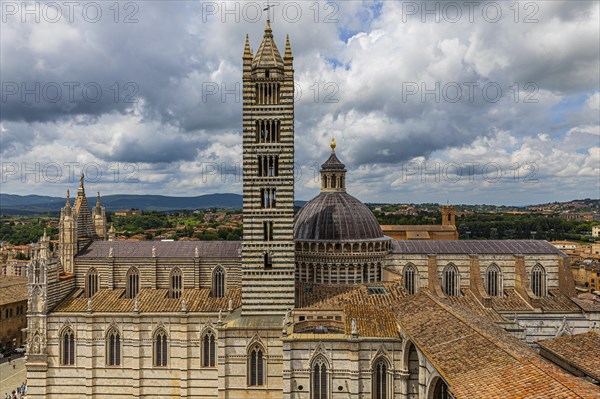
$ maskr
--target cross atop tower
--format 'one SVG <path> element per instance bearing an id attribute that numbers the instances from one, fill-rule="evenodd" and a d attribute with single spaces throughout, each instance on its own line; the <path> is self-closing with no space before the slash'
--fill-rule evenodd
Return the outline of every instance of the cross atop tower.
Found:
<path id="1" fill-rule="evenodd" d="M 269 0 L 266 1 L 267 5 L 263 10 L 263 11 L 267 11 L 267 23 L 270 23 L 270 9 L 275 6 L 274 5 L 270 5 L 269 2 Z"/>

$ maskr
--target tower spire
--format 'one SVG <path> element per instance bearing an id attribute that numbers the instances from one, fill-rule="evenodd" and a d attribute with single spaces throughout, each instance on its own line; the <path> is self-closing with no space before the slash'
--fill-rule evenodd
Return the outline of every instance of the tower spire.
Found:
<path id="1" fill-rule="evenodd" d="M 71 207 L 70 196 L 70 191 L 71 190 L 67 189 L 66 198 L 66 202 L 65 206 L 66 208 L 70 208 Z"/>
<path id="2" fill-rule="evenodd" d="M 78 196 L 85 193 L 84 188 L 84 174 L 85 173 L 81 172 L 80 179 L 80 184 L 78 190 Z"/>

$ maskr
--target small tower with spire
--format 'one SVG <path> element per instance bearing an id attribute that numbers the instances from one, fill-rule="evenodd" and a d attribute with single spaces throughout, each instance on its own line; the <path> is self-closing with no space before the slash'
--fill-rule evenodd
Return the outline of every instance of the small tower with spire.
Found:
<path id="1" fill-rule="evenodd" d="M 251 50 L 247 35 L 242 59 L 243 63 L 243 186 L 244 202 L 243 207 L 244 233 L 242 249 L 242 315 L 283 314 L 294 305 L 294 289 L 295 255 L 293 237 L 294 203 L 294 80 L 293 59 L 290 42 L 288 37 L 283 59 L 274 40 L 269 18 L 267 19 L 263 38 L 255 54 Z"/>
<path id="2" fill-rule="evenodd" d="M 65 207 L 61 209 L 59 225 L 59 251 L 62 268 L 64 273 L 73 273 L 74 268 L 73 265 L 75 255 L 77 251 L 77 227 L 76 220 L 73 214 L 73 210 L 71 205 L 70 194 L 69 190 L 67 190 Z"/>
<path id="3" fill-rule="evenodd" d="M 100 191 L 97 194 L 97 200 L 96 205 L 93 210 L 92 213 L 94 228 L 96 237 L 103 240 L 107 240 L 107 224 L 106 220 L 105 207 L 101 206 L 100 195 Z"/>
<path id="4" fill-rule="evenodd" d="M 321 172 L 321 192 L 346 192 L 346 171 L 345 166 L 337 157 L 335 152 L 336 144 L 333 135 L 330 143 L 331 153 L 326 162 L 321 165 L 320 174 Z"/>
<path id="5" fill-rule="evenodd" d="M 77 195 L 73 208 L 71 205 L 70 194 L 68 190 L 65 207 L 61 210 L 61 214 L 59 224 L 59 246 L 60 258 L 64 273 L 70 274 L 74 272 L 74 256 L 95 237 L 95 229 L 94 224 L 85 193 L 83 172 L 80 177 L 80 183 L 77 191 Z"/>

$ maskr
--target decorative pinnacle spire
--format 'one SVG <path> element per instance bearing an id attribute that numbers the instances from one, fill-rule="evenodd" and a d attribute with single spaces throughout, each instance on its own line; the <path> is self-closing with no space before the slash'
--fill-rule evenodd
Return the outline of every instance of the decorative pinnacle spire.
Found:
<path id="1" fill-rule="evenodd" d="M 100 207 L 101 206 L 100 197 L 100 193 L 98 190 L 97 195 L 97 200 L 96 207 Z"/>
<path id="2" fill-rule="evenodd" d="M 81 172 L 80 179 L 80 184 L 78 190 L 78 195 L 84 193 L 84 174 L 85 173 Z"/>
<path id="3" fill-rule="evenodd" d="M 252 53 L 251 48 L 250 50 L 249 37 L 247 33 L 246 35 L 246 40 L 244 50 L 243 58 L 252 58 Z"/>
<path id="4" fill-rule="evenodd" d="M 264 36 L 267 37 L 272 37 L 272 30 L 270 25 L 270 21 L 268 18 L 266 22 L 265 32 Z"/>
<path id="5" fill-rule="evenodd" d="M 335 153 L 336 144 L 334 136 L 332 134 L 332 137 L 330 145 L 332 152 L 333 153 Z"/>
<path id="6" fill-rule="evenodd" d="M 67 189 L 66 200 L 66 204 L 64 205 L 68 208 L 72 207 L 71 206 L 70 197 L 70 191 L 71 190 Z"/>
<path id="7" fill-rule="evenodd" d="M 293 57 L 290 43 L 289 39 L 289 35 L 290 34 L 286 35 L 286 46 L 284 55 L 284 59 L 288 60 L 289 59 L 293 59 Z"/>
<path id="8" fill-rule="evenodd" d="M 42 240 L 40 240 L 44 242 L 48 241 L 47 231 L 45 227 L 44 229 L 44 233 L 42 237 Z"/>

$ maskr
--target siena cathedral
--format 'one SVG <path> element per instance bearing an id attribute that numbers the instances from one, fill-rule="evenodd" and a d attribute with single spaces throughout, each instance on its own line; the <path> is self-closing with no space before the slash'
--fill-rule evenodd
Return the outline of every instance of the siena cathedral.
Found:
<path id="1" fill-rule="evenodd" d="M 56 254 L 50 252 L 49 239 L 44 233 L 28 267 L 29 284 L 27 382 L 27 398 L 208 398 L 235 399 L 278 398 L 297 399 L 600 398 L 598 381 L 573 374 L 541 355 L 538 342 L 598 333 L 600 305 L 578 302 L 567 256 L 543 240 L 398 240 L 385 235 L 370 209 L 347 192 L 345 166 L 335 153 L 335 141 L 321 168 L 321 192 L 294 215 L 294 68 L 289 36 L 281 57 L 268 20 L 261 43 L 254 55 L 247 36 L 243 56 L 243 241 L 116 241 L 114 228 L 108 226 L 99 194 L 95 207 L 89 208 L 82 177 L 73 204 L 68 196 L 60 214 L 59 248 Z M 445 207 L 443 217 L 454 223 L 453 207 Z"/>

